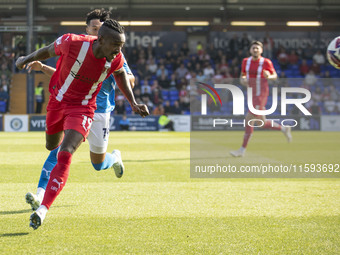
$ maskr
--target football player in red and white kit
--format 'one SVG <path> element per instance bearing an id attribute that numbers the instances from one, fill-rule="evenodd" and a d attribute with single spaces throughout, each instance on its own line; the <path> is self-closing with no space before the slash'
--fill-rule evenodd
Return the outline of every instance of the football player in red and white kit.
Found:
<path id="1" fill-rule="evenodd" d="M 52 44 L 36 51 L 27 56 L 20 57 L 15 64 L 20 69 L 24 68 L 26 64 L 38 60 L 44 60 L 56 56 L 61 56 L 58 60 L 56 70 L 50 81 L 49 90 L 51 94 L 47 108 L 46 125 L 46 148 L 51 151 L 60 145 L 56 166 L 52 169 L 44 198 L 40 207 L 30 216 L 30 226 L 36 229 L 41 225 L 49 208 L 64 186 L 68 178 L 72 155 L 88 135 L 96 106 L 96 97 L 101 87 L 102 81 L 113 73 L 118 86 L 129 102 L 133 111 L 144 117 L 149 114 L 147 106 L 136 103 L 127 75 L 123 68 L 124 61 L 122 57 L 121 50 L 125 42 L 124 28 L 115 20 L 108 19 L 103 24 L 98 33 L 98 37 L 82 35 L 66 34 L 60 37 Z"/>
<path id="2" fill-rule="evenodd" d="M 259 41 L 252 41 L 250 48 L 251 57 L 243 59 L 240 80 L 242 85 L 252 88 L 252 99 L 254 108 L 258 110 L 265 110 L 267 100 L 269 93 L 268 80 L 277 80 L 277 74 L 270 59 L 265 58 L 261 56 L 263 49 L 263 44 Z M 244 157 L 248 142 L 252 135 L 254 125 L 259 126 L 262 124 L 257 121 L 251 121 L 249 127 L 248 123 L 250 120 L 257 119 L 262 120 L 264 124 L 262 127 L 266 129 L 281 130 L 285 135 L 289 143 L 292 139 L 290 127 L 284 127 L 274 121 L 266 120 L 265 115 L 257 115 L 249 111 L 248 112 L 245 119 L 246 126 L 242 145 L 240 149 L 235 151 L 231 151 L 230 154 L 235 157 Z"/>

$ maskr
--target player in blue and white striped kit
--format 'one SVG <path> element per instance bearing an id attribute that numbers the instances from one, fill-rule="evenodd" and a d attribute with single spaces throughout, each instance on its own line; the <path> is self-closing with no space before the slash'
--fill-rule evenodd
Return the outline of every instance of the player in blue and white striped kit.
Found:
<path id="1" fill-rule="evenodd" d="M 123 174 L 124 170 L 124 166 L 121 158 L 121 154 L 119 150 L 115 150 L 111 153 L 107 153 L 109 133 L 110 115 L 115 107 L 115 92 L 116 82 L 114 79 L 113 75 L 103 81 L 101 89 L 96 98 L 97 108 L 95 112 L 91 128 L 87 138 L 90 148 L 90 157 L 94 169 L 98 171 L 107 169 L 113 167 L 116 175 L 119 179 Z M 45 190 L 52 170 L 57 162 L 58 147 L 50 153 L 43 166 L 36 195 L 30 192 L 26 194 L 25 198 L 27 203 L 31 205 L 33 211 L 39 207 L 44 196 Z M 109 12 L 97 9 L 87 14 L 87 26 L 86 30 L 89 35 L 97 35 L 99 29 L 103 21 L 109 18 Z M 38 61 L 36 61 L 29 64 L 29 73 L 31 70 L 40 71 L 51 77 L 55 70 L 54 68 L 45 65 Z M 135 79 L 125 59 L 123 67 L 128 75 L 131 87 L 133 88 Z"/>

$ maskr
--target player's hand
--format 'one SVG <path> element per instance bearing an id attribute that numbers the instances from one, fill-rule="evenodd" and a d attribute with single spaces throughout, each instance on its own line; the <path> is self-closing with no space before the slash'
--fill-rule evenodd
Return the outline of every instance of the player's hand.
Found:
<path id="1" fill-rule="evenodd" d="M 39 61 L 34 61 L 32 62 L 28 64 L 27 63 L 28 72 L 29 74 L 32 70 L 37 71 L 41 71 L 43 66 L 43 64 Z"/>
<path id="2" fill-rule="evenodd" d="M 140 116 L 145 117 L 149 115 L 149 111 L 147 106 L 144 104 L 137 104 L 133 106 L 132 105 L 132 109 L 136 114 L 137 112 Z"/>
<path id="3" fill-rule="evenodd" d="M 271 74 L 268 70 L 264 70 L 263 73 L 263 75 L 267 80 Z"/>
<path id="4" fill-rule="evenodd" d="M 240 81 L 241 85 L 246 86 L 248 86 L 248 80 L 246 76 L 242 76 L 241 78 L 240 76 Z"/>
<path id="5" fill-rule="evenodd" d="M 19 57 L 16 61 L 16 63 L 15 63 L 17 68 L 20 70 L 24 69 L 25 67 L 25 63 L 24 65 L 25 61 L 25 57 L 23 56 Z"/>

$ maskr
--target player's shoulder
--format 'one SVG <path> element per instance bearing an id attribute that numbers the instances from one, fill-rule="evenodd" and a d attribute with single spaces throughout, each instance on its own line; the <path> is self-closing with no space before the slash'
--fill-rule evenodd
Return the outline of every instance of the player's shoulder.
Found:
<path id="1" fill-rule="evenodd" d="M 268 58 L 264 58 L 264 62 L 269 63 L 267 64 L 272 64 L 272 61 Z"/>
<path id="2" fill-rule="evenodd" d="M 80 34 L 66 34 L 69 36 L 69 40 L 73 42 L 82 42 L 86 41 L 90 42 L 95 40 L 98 38 L 95 36 Z"/>

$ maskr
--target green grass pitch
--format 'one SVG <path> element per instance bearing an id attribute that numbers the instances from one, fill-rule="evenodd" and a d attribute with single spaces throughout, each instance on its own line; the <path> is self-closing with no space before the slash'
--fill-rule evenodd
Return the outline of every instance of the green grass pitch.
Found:
<path id="1" fill-rule="evenodd" d="M 8 133 L 0 132 L 0 254 L 340 254 L 340 179 L 190 179 L 190 134 L 165 132 L 111 132 L 109 150 L 121 149 L 126 171 L 122 179 L 117 179 L 111 169 L 99 172 L 94 171 L 89 161 L 88 143 L 84 143 L 74 155 L 68 182 L 50 210 L 42 226 L 34 231 L 28 227 L 31 210 L 24 200 L 24 195 L 29 191 L 35 192 L 42 164 L 48 154 L 44 147 L 44 136 L 43 132 L 19 133 Z M 291 161 L 299 163 L 306 157 L 327 162 L 340 163 L 340 133 L 304 132 L 294 132 L 294 143 L 289 146 L 283 142 L 283 137 L 272 132 L 256 132 L 249 146 L 248 157 L 263 157 L 280 161 L 289 156 Z M 243 132 L 225 132 L 228 150 L 239 148 Z M 277 144 L 273 147 L 263 146 L 256 150 L 256 143 Z"/>

